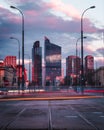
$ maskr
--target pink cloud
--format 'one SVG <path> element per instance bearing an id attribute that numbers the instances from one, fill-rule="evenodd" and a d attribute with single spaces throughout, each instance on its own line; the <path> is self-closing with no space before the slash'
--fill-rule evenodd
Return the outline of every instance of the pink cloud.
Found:
<path id="1" fill-rule="evenodd" d="M 83 28 L 84 32 L 89 33 L 94 33 L 98 31 L 98 30 L 94 25 L 93 23 L 92 25 L 92 23 L 89 19 L 85 18 L 83 20 Z"/>
<path id="2" fill-rule="evenodd" d="M 38 13 L 36 11 L 32 10 L 29 10 L 25 11 L 26 15 L 33 16 L 36 16 L 34 17 L 38 16 Z"/>
<path id="3" fill-rule="evenodd" d="M 71 17 L 75 19 L 79 19 L 80 18 L 80 14 L 76 8 L 75 8 L 70 4 L 67 5 L 65 4 L 60 0 L 50 0 L 52 1 L 46 4 L 47 6 L 48 7 L 55 10 L 55 11 L 59 11 L 63 13 L 67 16 Z"/>
<path id="4" fill-rule="evenodd" d="M 3 12 L 1 13 L 0 14 L 0 16 L 2 20 L 1 19 L 2 23 L 4 21 L 8 21 L 9 23 L 9 21 L 16 24 L 20 23 L 21 20 L 19 16 L 14 14 L 15 13 L 11 13 L 9 10 L 2 7 L 0 7 L 0 12 Z"/>

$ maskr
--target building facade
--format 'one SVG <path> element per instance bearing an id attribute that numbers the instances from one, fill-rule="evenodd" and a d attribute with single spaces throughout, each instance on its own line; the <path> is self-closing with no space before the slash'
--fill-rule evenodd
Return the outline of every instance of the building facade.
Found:
<path id="1" fill-rule="evenodd" d="M 80 58 L 78 56 L 70 55 L 72 56 L 68 56 L 66 59 L 66 77 L 67 77 L 69 81 L 67 82 L 71 82 L 68 84 L 74 85 L 75 83 L 76 85 L 80 76 Z"/>
<path id="2" fill-rule="evenodd" d="M 33 81 L 34 85 L 41 86 L 42 84 L 42 47 L 40 47 L 40 43 L 41 42 L 37 41 L 33 44 L 32 53 L 32 83 Z"/>
<path id="3" fill-rule="evenodd" d="M 61 76 L 61 47 L 55 44 L 51 43 L 49 39 L 46 37 L 45 38 L 44 46 L 45 44 L 44 49 L 44 54 L 45 68 L 45 85 L 50 85 L 50 84 L 54 85 L 56 83 L 54 83 L 55 81 L 57 76 Z"/>
<path id="4" fill-rule="evenodd" d="M 94 57 L 91 55 L 87 55 L 85 58 L 85 79 L 87 84 L 89 85 L 93 85 L 92 74 L 93 76 L 94 68 Z"/>
<path id="5" fill-rule="evenodd" d="M 4 60 L 4 65 L 6 66 L 10 66 L 13 65 L 11 66 L 16 67 L 16 56 L 6 56 Z"/>
<path id="6" fill-rule="evenodd" d="M 10 66 L 4 66 L 3 64 L 1 65 L 0 63 L 0 87 L 5 87 L 9 86 L 7 87 L 11 86 L 9 87 L 16 85 L 17 85 L 16 82 L 16 68 L 13 68 L 15 67 L 8 65 Z"/>
<path id="7" fill-rule="evenodd" d="M 93 81 L 95 85 L 95 87 L 104 87 L 104 66 L 98 68 L 94 71 L 93 80 Z"/>

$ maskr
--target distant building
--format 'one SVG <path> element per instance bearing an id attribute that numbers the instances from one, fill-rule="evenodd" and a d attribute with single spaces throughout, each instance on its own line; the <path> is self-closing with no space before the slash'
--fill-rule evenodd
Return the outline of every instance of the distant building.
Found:
<path id="1" fill-rule="evenodd" d="M 44 50 L 44 54 L 45 68 L 45 85 L 51 85 L 49 84 L 54 85 L 54 83 L 56 79 L 57 76 L 61 76 L 61 47 L 55 44 L 51 43 L 49 39 L 46 37 L 45 36 L 45 41 L 44 46 L 45 44 Z"/>
<path id="2" fill-rule="evenodd" d="M 16 67 L 16 56 L 6 56 L 4 60 L 4 65 L 6 66 L 10 66 L 13 65 L 11 66 Z"/>
<path id="3" fill-rule="evenodd" d="M 10 87 L 15 85 L 16 83 L 16 69 L 12 66 L 6 66 L 2 65 L 2 67 L 0 64 L 0 87 L 4 87 L 9 86 L 7 87 L 11 86 Z"/>
<path id="4" fill-rule="evenodd" d="M 85 58 L 85 71 L 86 73 L 90 71 L 90 72 L 94 70 L 94 57 L 90 55 L 87 55 Z"/>
<path id="5" fill-rule="evenodd" d="M 93 80 L 93 81 L 95 85 L 95 87 L 99 87 L 97 86 L 102 87 L 104 87 L 104 66 L 103 66 L 99 68 L 94 71 Z"/>
<path id="6" fill-rule="evenodd" d="M 71 78 L 67 80 L 71 80 L 69 81 L 71 85 L 76 84 L 77 80 L 78 77 L 79 79 L 80 71 L 80 59 L 77 55 L 77 57 L 73 55 L 69 56 L 66 58 L 66 75 L 67 79 L 69 77 Z"/>
<path id="7" fill-rule="evenodd" d="M 20 84 L 22 84 L 22 65 L 17 65 L 16 69 L 17 71 L 16 70 L 17 80 L 19 84 L 19 81 L 20 81 Z M 27 72 L 26 72 L 26 68 L 24 68 L 24 80 L 26 84 L 26 81 L 27 81 Z M 20 71 L 20 74 L 19 74 L 19 71 Z M 20 69 L 20 70 L 19 69 Z"/>
<path id="8" fill-rule="evenodd" d="M 66 58 L 66 74 L 67 76 L 74 75 L 79 75 L 80 73 L 80 58 L 73 55 L 69 56 Z"/>
<path id="9" fill-rule="evenodd" d="M 94 57 L 91 55 L 87 55 L 85 58 L 85 79 L 87 84 L 92 85 L 93 85 L 92 77 L 94 70 Z"/>
<path id="10" fill-rule="evenodd" d="M 18 86 L 18 82 L 19 80 L 18 79 L 20 78 L 20 84 L 22 84 L 22 65 L 20 65 L 20 66 L 16 64 L 16 56 L 6 56 L 6 57 L 3 62 L 0 62 L 0 84 L 1 88 L 3 86 L 16 86 L 14 87 Z M 25 67 L 24 69 L 24 80 L 26 83 L 27 79 L 27 75 Z M 20 77 L 19 75 L 19 66 L 20 68 Z"/>
<path id="11" fill-rule="evenodd" d="M 41 42 L 37 41 L 33 44 L 32 53 L 32 82 L 36 85 L 41 86 L 42 84 L 42 48 L 40 47 L 40 43 Z"/>

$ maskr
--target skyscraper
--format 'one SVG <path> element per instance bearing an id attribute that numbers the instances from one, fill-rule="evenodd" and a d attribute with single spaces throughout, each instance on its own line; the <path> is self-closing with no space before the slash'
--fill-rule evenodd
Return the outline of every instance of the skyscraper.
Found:
<path id="1" fill-rule="evenodd" d="M 94 70 L 94 57 L 91 55 L 87 55 L 85 58 L 85 75 L 86 83 L 92 85 L 93 85 L 93 81 L 92 77 Z"/>
<path id="2" fill-rule="evenodd" d="M 73 55 L 69 56 L 66 58 L 66 76 L 77 75 L 79 75 L 80 71 L 80 58 Z"/>
<path id="3" fill-rule="evenodd" d="M 80 73 L 80 59 L 77 55 L 77 57 L 73 55 L 69 56 L 66 58 L 66 74 L 67 78 L 70 77 L 70 84 L 72 84 L 73 85 L 78 83 L 78 81 Z"/>
<path id="4" fill-rule="evenodd" d="M 37 41 L 33 44 L 32 53 L 32 82 L 36 85 L 41 86 L 42 84 L 42 48 L 40 47 L 40 43 L 41 42 Z"/>
<path id="5" fill-rule="evenodd" d="M 57 76 L 61 76 L 61 47 L 55 44 L 51 43 L 49 39 L 46 37 L 45 38 L 45 45 L 44 50 L 45 48 L 44 53 L 45 68 L 45 82 L 47 86 L 47 83 L 54 85 L 54 82 Z"/>
<path id="6" fill-rule="evenodd" d="M 94 57 L 90 55 L 87 55 L 85 58 L 85 72 L 87 73 L 89 70 L 90 72 L 94 70 Z"/>

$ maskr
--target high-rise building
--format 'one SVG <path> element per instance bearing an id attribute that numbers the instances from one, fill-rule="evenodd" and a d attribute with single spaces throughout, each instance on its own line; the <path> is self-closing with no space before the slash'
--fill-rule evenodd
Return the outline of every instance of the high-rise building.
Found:
<path id="1" fill-rule="evenodd" d="M 85 58 L 85 72 L 87 73 L 89 70 L 90 72 L 94 70 L 94 57 L 90 55 L 87 55 Z"/>
<path id="2" fill-rule="evenodd" d="M 61 47 L 55 44 L 51 43 L 49 39 L 46 37 L 45 36 L 45 41 L 44 54 L 45 68 L 45 85 L 49 85 L 50 84 L 54 85 L 55 80 L 57 76 L 61 76 Z"/>
<path id="3" fill-rule="evenodd" d="M 4 60 L 4 65 L 6 66 L 10 66 L 13 65 L 11 66 L 16 67 L 16 56 L 6 56 Z"/>
<path id="4" fill-rule="evenodd" d="M 80 74 L 80 59 L 77 55 L 77 57 L 73 55 L 69 56 L 66 58 L 66 77 L 69 79 L 70 76 L 70 84 L 77 84 Z"/>
<path id="5" fill-rule="evenodd" d="M 42 47 L 40 47 L 40 43 L 41 42 L 37 41 L 33 44 L 32 53 L 32 82 L 36 85 L 41 86 L 42 84 Z"/>
<path id="6" fill-rule="evenodd" d="M 94 57 L 91 55 L 87 55 L 85 58 L 85 79 L 87 84 L 93 85 L 92 74 L 93 76 L 94 68 Z"/>
<path id="7" fill-rule="evenodd" d="M 69 56 L 66 58 L 66 76 L 77 75 L 81 74 L 80 73 L 80 59 L 77 55 L 77 57 L 73 55 Z"/>

